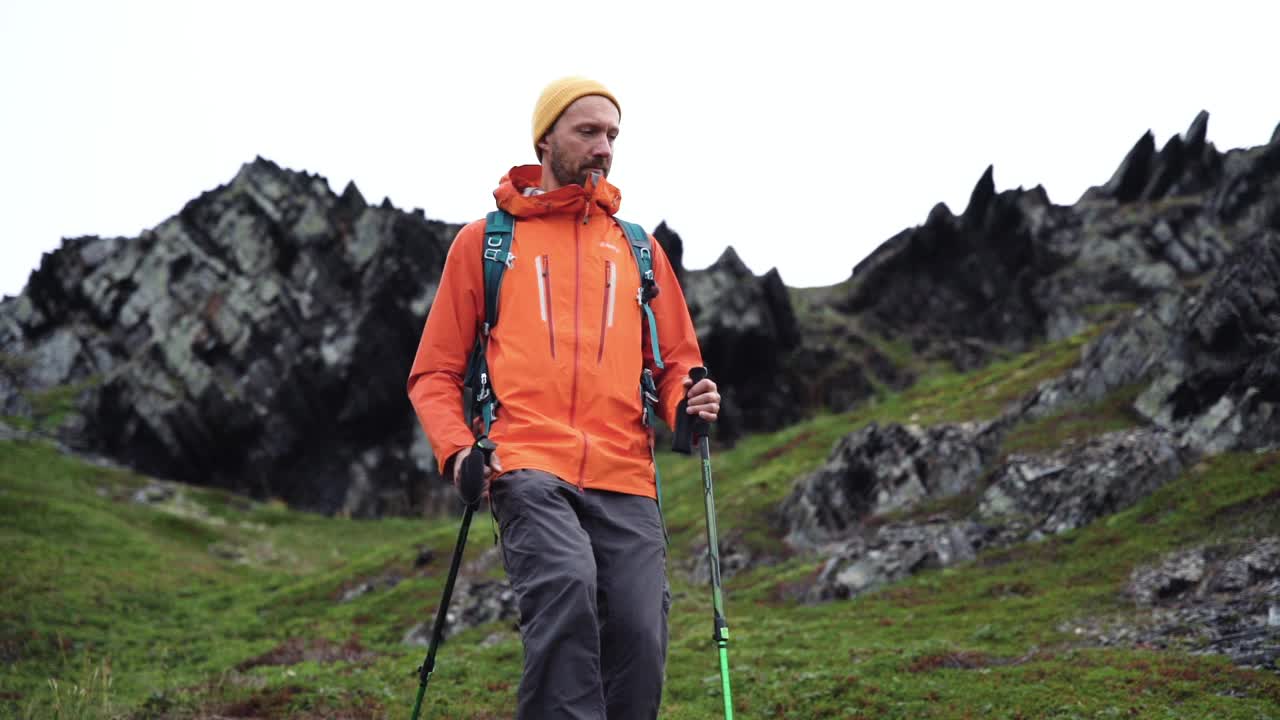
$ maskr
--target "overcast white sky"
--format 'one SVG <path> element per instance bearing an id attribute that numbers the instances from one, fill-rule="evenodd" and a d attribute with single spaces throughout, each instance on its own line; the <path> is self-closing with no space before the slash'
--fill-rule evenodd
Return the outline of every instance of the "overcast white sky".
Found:
<path id="1" fill-rule="evenodd" d="M 380 2 L 0 0 L 0 294 L 17 294 L 43 254 L 69 235 L 135 235 L 177 212 L 186 201 L 229 180 L 254 155 L 326 176 L 335 192 L 354 179 L 367 198 L 454 222 L 468 222 L 492 208 L 491 188 L 510 166 L 533 161 L 529 114 L 543 84 L 563 74 L 588 74 L 610 86 L 622 103 L 622 129 L 611 179 L 624 191 L 621 216 L 653 227 L 664 218 L 686 241 L 685 265 L 704 268 L 731 243 L 758 274 L 776 265 L 791 286 L 826 285 L 845 279 L 856 262 L 897 231 L 922 222 L 933 203 L 944 201 L 959 213 L 985 166 L 994 164 L 997 189 L 1044 184 L 1054 202 L 1073 203 L 1088 186 L 1104 182 L 1140 134 L 1150 127 L 1159 143 L 1184 130 L 1200 109 L 1210 110 L 1209 138 L 1221 149 L 1264 144 L 1279 121 L 1280 2 L 895 2 L 889 3 L 789 2 Z"/>

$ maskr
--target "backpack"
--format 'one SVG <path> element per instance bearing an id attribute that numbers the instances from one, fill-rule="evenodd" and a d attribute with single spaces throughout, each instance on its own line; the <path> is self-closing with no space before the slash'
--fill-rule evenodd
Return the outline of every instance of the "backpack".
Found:
<path id="1" fill-rule="evenodd" d="M 489 337 L 498 320 L 498 299 L 504 273 L 513 264 L 515 257 L 510 251 L 516 218 L 504 210 L 495 210 L 486 216 L 483 253 L 484 299 L 485 319 L 471 351 L 463 380 L 463 409 L 466 422 L 478 439 L 486 439 L 500 403 L 490 383 L 486 354 Z M 638 224 L 614 218 L 624 232 L 639 270 L 641 284 L 636 298 L 642 309 L 644 323 L 648 328 L 655 367 L 661 370 L 665 367 L 660 353 L 657 320 L 650 306 L 650 300 L 659 293 L 652 265 L 652 246 L 647 232 Z M 642 422 L 647 429 L 653 426 L 659 399 L 652 371 L 646 367 L 639 381 L 643 405 Z M 654 459 L 655 482 L 659 507 L 661 511 L 661 482 Z"/>

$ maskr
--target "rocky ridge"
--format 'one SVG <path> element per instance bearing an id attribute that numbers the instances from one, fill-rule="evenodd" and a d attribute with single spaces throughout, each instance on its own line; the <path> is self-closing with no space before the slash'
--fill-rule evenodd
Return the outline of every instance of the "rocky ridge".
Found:
<path id="1" fill-rule="evenodd" d="M 989 421 L 930 427 L 870 425 L 840 440 L 822 468 L 800 480 L 778 513 L 777 522 L 790 548 L 826 558 L 819 575 L 801 596 L 812 601 L 853 596 L 925 569 L 967 561 L 983 550 L 1055 536 L 1132 505 L 1204 457 L 1226 451 L 1272 451 L 1280 447 L 1279 397 L 1280 365 L 1280 143 L 1215 157 L 1197 138 L 1199 119 L 1186 139 L 1155 155 L 1146 156 L 1142 140 L 1109 183 L 1088 193 L 1082 203 L 1160 222 L 1160 213 L 1178 207 L 1185 226 L 1202 229 L 1203 264 L 1178 263 L 1169 243 L 1160 244 L 1172 282 L 1150 285 L 1148 298 L 1118 315 L 1110 328 L 1085 347 L 1076 366 L 1060 377 L 1049 380 Z M 1183 590 L 1209 577 L 1200 571 L 1151 571 L 1165 580 L 1134 582 L 1157 590 L 1134 590 L 1139 604 L 1153 605 L 1152 597 L 1179 596 L 1183 602 L 1145 630 L 1080 630 L 1084 636 L 1168 645 L 1192 617 L 1208 623 L 1203 643 L 1246 664 L 1268 664 L 1278 651 L 1256 619 L 1267 615 L 1262 598 L 1276 596 L 1269 583 L 1222 581 L 1188 596 Z M 1137 388 L 1130 410 L 1137 426 L 1042 454 L 998 453 L 1002 437 L 1013 426 L 1103 399 L 1127 388 Z M 962 508 L 909 522 L 882 519 L 956 494 L 974 498 Z M 1236 564 L 1223 571 L 1228 579 L 1245 575 Z"/>

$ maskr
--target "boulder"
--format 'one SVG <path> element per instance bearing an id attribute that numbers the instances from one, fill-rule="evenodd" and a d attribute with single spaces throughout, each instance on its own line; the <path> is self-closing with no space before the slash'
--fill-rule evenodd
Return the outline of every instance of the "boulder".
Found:
<path id="1" fill-rule="evenodd" d="M 1013 454 L 993 470 L 990 485 L 984 493 L 978 509 L 978 517 L 987 524 L 1002 526 L 1006 542 L 1037 538 L 1080 528 L 1099 518 L 1127 508 L 1178 476 L 1185 467 L 1175 436 L 1160 429 L 1144 429 L 1111 432 L 1043 456 Z"/>
<path id="2" fill-rule="evenodd" d="M 990 424 L 974 423 L 928 427 L 891 424 L 882 427 L 873 423 L 840 439 L 823 466 L 797 482 L 791 494 L 779 509 L 779 522 L 789 544 L 798 548 L 815 548 L 853 532 L 867 517 L 913 508 L 924 500 L 950 497 L 974 490 L 998 442 L 998 435 Z"/>

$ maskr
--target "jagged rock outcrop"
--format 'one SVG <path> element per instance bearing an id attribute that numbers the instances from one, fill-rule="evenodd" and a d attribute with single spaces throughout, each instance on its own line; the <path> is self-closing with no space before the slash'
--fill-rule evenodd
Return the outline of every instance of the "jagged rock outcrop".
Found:
<path id="1" fill-rule="evenodd" d="M 941 203 L 932 210 L 925 225 L 904 231 L 882 245 L 854 269 L 851 287 L 835 306 L 843 313 L 861 316 L 871 331 L 888 338 L 906 337 L 917 350 L 929 350 L 967 369 L 985 361 L 996 346 L 1022 347 L 1043 333 L 1043 313 L 1031 294 L 1042 258 L 1033 237 L 1032 219 L 1049 210 L 1048 198 L 1042 190 L 995 193 L 992 167 L 987 169 L 973 190 L 967 210 L 957 218 Z"/>
<path id="2" fill-rule="evenodd" d="M 815 580 L 802 594 L 803 599 L 810 602 L 849 598 L 904 578 L 923 570 L 940 568 L 973 559 L 978 551 L 987 545 L 991 529 L 971 521 L 949 521 L 940 519 L 906 523 L 895 523 L 876 527 L 865 534 L 859 532 L 840 544 L 822 566 Z"/>
<path id="3" fill-rule="evenodd" d="M 1266 232 L 1248 238 L 1196 298 L 1186 301 L 1186 313 L 1172 344 L 1156 370 L 1154 381 L 1138 400 L 1135 407 L 1157 425 L 1179 431 L 1185 444 L 1204 452 L 1257 448 L 1280 442 L 1280 232 Z"/>
<path id="4" fill-rule="evenodd" d="M 1195 295 L 1167 291 L 1086 347 L 1080 364 L 1060 378 L 1045 383 L 1027 399 L 1019 412 L 1024 417 L 1043 417 L 1071 404 L 1094 401 L 1123 386 L 1137 384 L 1144 388 L 1133 408 L 1151 423 L 1176 434 L 1181 447 L 1199 453 L 1254 449 L 1280 444 L 1280 232 L 1266 231 L 1247 237 Z"/>
<path id="5" fill-rule="evenodd" d="M 799 483 L 780 509 L 781 529 L 792 548 L 821 551 L 828 559 L 805 597 L 812 600 L 846 597 L 884 584 L 916 570 L 972 556 L 974 552 L 1072 530 L 1130 506 L 1174 478 L 1198 457 L 1231 449 L 1242 450 L 1280 446 L 1275 389 L 1280 386 L 1280 244 L 1275 233 L 1265 232 L 1244 239 L 1195 295 L 1173 290 L 1161 293 L 1085 348 L 1080 364 L 1061 377 L 1044 383 L 981 432 L 956 436 L 950 425 L 911 432 L 896 428 L 887 433 L 873 425 L 844 437 L 825 466 Z M 1143 387 L 1133 408 L 1145 427 L 1112 433 L 1041 455 L 1013 454 L 989 465 L 1001 428 L 1101 399 L 1122 387 Z M 882 525 L 883 513 L 910 511 L 929 499 L 928 463 L 929 458 L 953 471 L 955 491 L 982 490 L 976 508 L 962 516 L 922 518 Z"/>
<path id="6" fill-rule="evenodd" d="M 1173 138 L 1157 153 L 1149 133 L 1137 144 L 1108 183 L 1089 192 L 1074 206 L 1052 205 L 1042 187 L 995 192 L 993 169 L 989 167 L 974 187 L 966 210 L 957 217 L 944 205 L 935 206 L 924 224 L 891 238 L 856 267 L 847 286 L 824 301 L 824 307 L 859 319 L 866 331 L 887 339 L 907 342 L 916 350 L 966 369 L 983 364 L 997 351 L 1020 351 L 1039 341 L 1066 337 L 1123 308 L 1143 304 L 1160 293 L 1181 291 L 1220 265 L 1238 239 L 1277 223 L 1276 183 L 1280 181 L 1280 144 L 1222 153 L 1206 140 L 1208 115 L 1202 112 L 1183 135 Z M 824 335 L 810 320 L 801 318 L 807 334 Z"/>
<path id="7" fill-rule="evenodd" d="M 397 210 L 387 201 L 371 207 L 352 184 L 336 196 L 321 177 L 285 170 L 260 158 L 242 168 L 232 182 L 192 201 L 176 216 L 138 238 L 75 238 L 46 257 L 21 296 L 0 302 L 0 415 L 31 418 L 76 450 L 110 456 L 150 474 L 284 499 L 296 507 L 366 516 L 455 507 L 452 491 L 436 477 L 434 459 L 404 396 L 404 381 L 456 227 Z M 778 427 L 801 416 L 783 359 L 800 341 L 788 293 L 775 271 L 757 279 L 731 250 L 707 270 L 684 272 L 680 238 L 664 224 L 655 232 L 685 283 L 706 359 L 727 397 L 718 436 L 728 441 L 747 430 Z"/>
<path id="8" fill-rule="evenodd" d="M 1104 644 L 1140 644 L 1150 647 L 1174 647 L 1196 652 L 1212 652 L 1228 655 L 1236 664 L 1272 669 L 1280 658 L 1280 538 L 1270 537 L 1239 545 L 1202 546 L 1168 554 L 1158 562 L 1135 568 L 1125 591 L 1147 615 L 1131 625 L 1102 629 L 1090 628 L 1080 633 Z"/>
<path id="9" fill-rule="evenodd" d="M 1172 137 L 1158 153 L 1155 149 L 1155 139 L 1150 131 L 1144 134 L 1126 156 L 1109 181 L 1101 187 L 1091 188 L 1081 199 L 1088 201 L 1106 199 L 1125 203 L 1156 200 L 1171 196 L 1196 194 L 1214 186 L 1222 176 L 1223 156 L 1207 141 L 1208 113 L 1201 111 L 1182 135 Z"/>
<path id="10" fill-rule="evenodd" d="M 971 426 L 967 439 L 952 426 L 913 430 L 905 441 L 889 444 L 874 425 L 843 438 L 825 467 L 799 482 L 782 507 L 782 527 L 791 548 L 817 551 L 828 559 L 803 597 L 811 601 L 851 597 L 919 571 L 973 559 L 979 550 L 1010 545 L 1072 530 L 1132 505 L 1178 475 L 1184 467 L 1173 436 L 1156 428 L 1113 432 L 1083 444 L 1040 456 L 1014 454 L 991 466 L 998 438 L 989 427 Z M 975 507 L 960 516 L 950 512 L 885 522 L 883 512 L 917 509 L 925 500 L 971 492 L 981 494 Z M 845 512 L 838 517 L 825 510 L 808 510 L 824 494 Z M 899 428 L 889 435 L 902 435 L 906 430 Z M 888 502 L 877 510 L 877 500 Z"/>
<path id="11" fill-rule="evenodd" d="M 971 423 L 925 428 L 892 424 L 882 427 L 873 423 L 840 439 L 822 468 L 800 480 L 779 511 L 779 522 L 787 531 L 787 542 L 795 547 L 812 548 L 837 539 L 855 529 L 865 518 L 913 507 L 923 500 L 945 498 L 973 490 L 999 441 L 998 430 L 988 423 Z"/>
<path id="12" fill-rule="evenodd" d="M 1083 527 L 1096 519 L 1129 507 L 1179 475 L 1185 466 L 1172 435 L 1158 428 L 1108 433 L 1084 443 L 1039 456 L 1015 454 L 1006 458 L 994 472 L 978 508 L 978 517 L 985 523 L 1003 527 L 1002 534 L 1017 540 L 1034 539 Z"/>
<path id="13" fill-rule="evenodd" d="M 748 430 L 777 429 L 801 417 L 807 408 L 796 402 L 801 380 L 784 361 L 799 346 L 801 338 L 787 289 L 775 269 L 759 277 L 755 276 L 730 247 L 708 269 L 684 272 L 683 288 L 702 351 L 704 362 L 722 388 L 724 398 L 717 434 L 723 440 L 731 440 Z"/>
<path id="14" fill-rule="evenodd" d="M 0 415 L 39 416 L 41 399 L 56 394 L 69 411 L 55 431 L 73 447 L 105 454 L 150 474 L 283 499 L 298 507 L 363 516 L 414 511 L 448 502 L 447 485 L 434 480 L 434 462 L 404 396 L 404 382 L 448 247 L 456 228 L 384 206 L 370 207 L 352 184 L 337 196 L 322 177 L 284 170 L 262 158 L 244 166 L 231 182 L 191 202 L 177 215 L 136 239 L 87 237 L 68 240 L 33 272 L 24 294 L 0 303 L 0 348 L 12 361 L 0 380 Z"/>
<path id="15" fill-rule="evenodd" d="M 684 246 L 681 237 L 664 222 L 660 223 L 653 233 L 654 238 L 662 248 L 670 263 L 682 288 L 685 288 L 685 278 L 686 270 L 683 263 Z"/>

